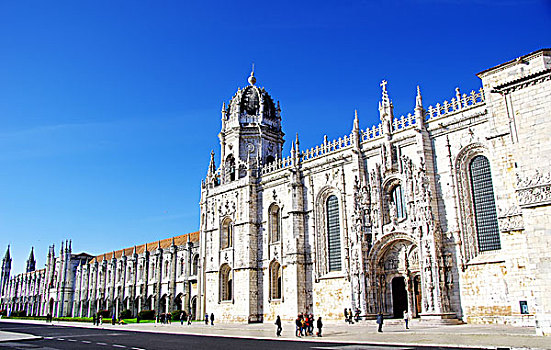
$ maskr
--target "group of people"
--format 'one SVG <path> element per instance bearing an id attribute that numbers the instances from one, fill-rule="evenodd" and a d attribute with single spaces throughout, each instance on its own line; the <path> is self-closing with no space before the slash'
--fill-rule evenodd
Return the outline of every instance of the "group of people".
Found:
<path id="1" fill-rule="evenodd" d="M 92 317 L 93 325 L 98 326 L 103 324 L 103 316 L 101 315 L 96 316 L 96 314 L 95 313 Z"/>
<path id="2" fill-rule="evenodd" d="M 313 314 L 308 314 L 304 313 L 298 315 L 295 321 L 296 329 L 295 335 L 298 337 L 313 335 L 314 327 L 314 318 Z M 323 324 L 321 315 L 316 322 L 316 326 L 317 330 L 316 335 L 321 338 L 322 335 L 322 330 Z M 275 323 L 277 327 L 276 333 L 277 337 L 281 335 L 281 330 L 282 330 L 280 317 L 278 315 Z"/>
<path id="3" fill-rule="evenodd" d="M 183 325 L 183 322 L 187 320 L 187 325 L 191 325 L 192 321 L 193 318 L 191 313 L 188 314 L 184 311 L 180 313 L 180 324 Z"/>
<path id="4" fill-rule="evenodd" d="M 209 314 L 207 313 L 205 313 L 205 319 L 204 317 L 205 323 L 205 325 L 208 325 L 209 323 Z M 214 325 L 214 315 L 212 312 L 210 315 L 210 323 L 213 327 Z"/>
<path id="5" fill-rule="evenodd" d="M 344 314 L 345 322 L 349 323 L 350 324 L 354 324 L 354 321 L 357 322 L 361 321 L 360 320 L 360 310 L 358 309 L 357 308 L 354 314 L 353 314 L 351 309 L 344 308 Z M 354 320 L 353 319 L 354 316 Z"/>
<path id="6" fill-rule="evenodd" d="M 160 313 L 162 314 L 157 314 L 156 319 L 156 323 L 165 324 L 171 324 L 172 318 L 172 314 L 170 313 Z"/>

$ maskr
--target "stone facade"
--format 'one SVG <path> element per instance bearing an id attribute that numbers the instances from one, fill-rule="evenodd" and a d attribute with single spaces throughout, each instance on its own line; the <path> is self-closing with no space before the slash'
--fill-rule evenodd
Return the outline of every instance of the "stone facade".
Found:
<path id="1" fill-rule="evenodd" d="M 5 310 L 8 314 L 14 311 L 25 311 L 28 316 L 45 315 L 77 317 L 90 317 L 101 310 L 107 310 L 118 316 L 122 310 L 129 310 L 134 317 L 142 310 L 154 310 L 158 313 L 167 313 L 174 310 L 184 310 L 195 315 L 197 300 L 198 250 L 199 234 L 196 232 L 142 245 L 115 251 L 93 257 L 85 253 L 73 254 L 70 241 L 63 243 L 58 257 L 55 256 L 54 246 L 50 247 L 45 269 L 34 270 L 34 263 L 28 263 L 35 258 L 31 255 L 27 264 L 27 272 L 10 278 L 11 262 L 9 247 L 3 261 L 2 288 L 0 310 Z"/>
<path id="2" fill-rule="evenodd" d="M 205 281 L 200 292 L 202 312 L 214 312 L 222 320 L 241 322 L 273 321 L 277 315 L 289 320 L 306 311 L 332 319 L 342 318 L 344 308 L 358 309 L 367 318 L 379 312 L 399 318 L 405 309 L 415 317 L 434 319 L 458 318 L 470 322 L 491 322 L 521 324 L 544 324 L 551 313 L 551 299 L 548 294 L 551 281 L 551 262 L 548 251 L 551 241 L 550 215 L 551 191 L 551 50 L 541 50 L 479 73 L 482 84 L 481 90 L 462 93 L 458 88 L 448 101 L 425 108 L 418 88 L 413 113 L 395 118 L 386 81 L 381 82 L 382 94 L 379 108 L 380 124 L 360 131 L 358 115 L 353 120 L 351 133 L 336 140 L 329 140 L 309 149 L 300 149 L 298 134 L 292 144 L 290 157 L 282 157 L 281 110 L 264 88 L 257 88 L 253 72 L 247 86 L 237 92 L 228 105 L 223 105 L 220 138 L 220 164 L 216 167 L 213 153 L 201 191 L 201 279 Z"/>

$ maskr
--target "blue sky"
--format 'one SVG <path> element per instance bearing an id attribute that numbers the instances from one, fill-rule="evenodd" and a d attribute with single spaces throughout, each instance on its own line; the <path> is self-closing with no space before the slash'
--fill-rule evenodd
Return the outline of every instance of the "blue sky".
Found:
<path id="1" fill-rule="evenodd" d="M 464 91 L 480 88 L 477 72 L 538 49 L 551 46 L 551 1 L 418 0 L 414 1 L 285 1 L 4 1 L 0 5 L 0 250 L 2 257 L 8 244 L 12 244 L 13 272 L 21 272 L 32 245 L 35 249 L 39 268 L 44 265 L 48 245 L 55 244 L 58 251 L 61 240 L 72 239 L 74 252 L 100 253 L 198 230 L 200 182 L 206 172 L 211 148 L 217 151 L 221 103 L 230 99 L 238 88 L 246 85 L 252 61 L 256 67 L 257 85 L 265 86 L 282 107 L 283 126 L 288 141 L 298 131 L 303 148 L 317 145 L 326 133 L 331 140 L 350 132 L 354 109 L 358 109 L 361 129 L 378 122 L 377 104 L 380 96 L 379 82 L 386 78 L 397 116 L 413 110 L 416 85 L 420 84 L 426 105 L 452 98 L 457 85 Z"/>

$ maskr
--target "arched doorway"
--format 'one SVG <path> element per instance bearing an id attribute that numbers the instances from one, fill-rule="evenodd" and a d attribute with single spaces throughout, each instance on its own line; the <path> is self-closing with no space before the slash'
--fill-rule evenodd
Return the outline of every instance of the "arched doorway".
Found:
<path id="1" fill-rule="evenodd" d="M 191 309 L 190 311 L 194 320 L 197 320 L 196 309 L 197 311 L 197 298 L 198 297 L 194 296 L 191 301 Z"/>
<path id="2" fill-rule="evenodd" d="M 422 311 L 422 292 L 420 275 L 416 275 L 413 280 L 414 298 L 415 307 L 414 308 L 414 317 L 420 317 L 420 315 Z"/>
<path id="3" fill-rule="evenodd" d="M 163 295 L 161 299 L 160 298 L 159 308 L 158 312 L 161 313 L 166 313 L 167 311 L 167 294 Z"/>
<path id="4" fill-rule="evenodd" d="M 183 293 L 179 293 L 174 300 L 175 311 L 176 310 L 182 310 L 183 302 L 182 302 L 184 297 Z"/>
<path id="5" fill-rule="evenodd" d="M 393 318 L 399 318 L 403 317 L 403 313 L 408 309 L 407 294 L 405 283 L 405 278 L 401 276 L 393 278 L 391 283 L 392 293 L 392 298 Z"/>

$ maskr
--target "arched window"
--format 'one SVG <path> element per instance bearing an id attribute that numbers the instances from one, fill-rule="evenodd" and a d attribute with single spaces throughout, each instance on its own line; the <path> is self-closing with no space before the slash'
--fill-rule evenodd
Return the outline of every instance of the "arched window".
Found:
<path id="1" fill-rule="evenodd" d="M 273 261 L 270 266 L 270 293 L 271 299 L 282 299 L 282 270 L 281 266 L 277 261 Z"/>
<path id="2" fill-rule="evenodd" d="M 279 242 L 281 238 L 280 229 L 280 210 L 278 206 L 274 204 L 270 207 L 269 212 L 269 225 L 270 243 Z"/>
<path id="3" fill-rule="evenodd" d="M 471 181 L 472 198 L 474 211 L 479 251 L 488 251 L 501 249 L 500 239 L 495 201 L 489 161 L 486 157 L 479 155 L 472 159 L 470 163 L 469 170 Z"/>
<path id="4" fill-rule="evenodd" d="M 232 282 L 231 269 L 228 264 L 223 264 L 220 270 L 220 301 L 228 301 L 232 300 L 232 288 L 233 290 Z"/>
<path id="5" fill-rule="evenodd" d="M 391 197 L 392 205 L 394 206 L 395 210 L 395 214 L 397 219 L 402 219 L 406 217 L 406 209 L 404 197 L 403 192 L 401 185 L 397 185 L 395 186 L 394 186 L 391 192 Z"/>
<path id="6" fill-rule="evenodd" d="M 199 257 L 200 256 L 196 255 L 195 256 L 193 259 L 192 271 L 192 275 L 195 275 L 195 277 L 198 273 Z"/>
<path id="7" fill-rule="evenodd" d="M 326 202 L 327 232 L 328 256 L 328 268 L 329 272 L 334 271 L 341 271 L 341 254 L 340 231 L 339 204 L 336 195 L 330 195 Z"/>
<path id="8" fill-rule="evenodd" d="M 232 247 L 232 242 L 233 238 L 232 236 L 233 232 L 232 231 L 233 227 L 231 219 L 228 218 L 224 219 L 224 220 L 222 224 L 221 231 L 221 241 L 220 243 L 221 249 L 225 249 L 231 247 Z"/>
<path id="9" fill-rule="evenodd" d="M 138 277 L 139 279 L 143 279 L 144 278 L 143 273 L 143 266 L 141 263 L 139 266 L 139 272 Z"/>

